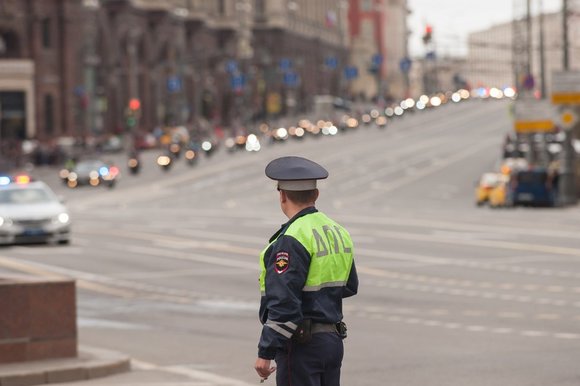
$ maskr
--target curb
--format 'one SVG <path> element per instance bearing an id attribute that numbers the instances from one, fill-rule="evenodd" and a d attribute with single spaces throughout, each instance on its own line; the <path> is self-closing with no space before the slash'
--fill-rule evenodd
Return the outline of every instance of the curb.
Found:
<path id="1" fill-rule="evenodd" d="M 99 378 L 130 371 L 131 367 L 129 357 L 123 354 L 108 350 L 83 346 L 79 348 L 79 355 L 75 358 L 56 359 L 0 365 L 0 386 L 30 386 L 88 380 Z"/>

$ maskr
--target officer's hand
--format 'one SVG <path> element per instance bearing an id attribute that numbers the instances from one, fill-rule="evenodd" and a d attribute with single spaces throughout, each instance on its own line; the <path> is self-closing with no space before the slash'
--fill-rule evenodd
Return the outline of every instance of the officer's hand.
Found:
<path id="1" fill-rule="evenodd" d="M 270 366 L 271 360 L 267 359 L 258 358 L 255 363 L 254 367 L 258 374 L 262 379 L 267 379 L 276 369 L 276 367 L 272 367 Z"/>

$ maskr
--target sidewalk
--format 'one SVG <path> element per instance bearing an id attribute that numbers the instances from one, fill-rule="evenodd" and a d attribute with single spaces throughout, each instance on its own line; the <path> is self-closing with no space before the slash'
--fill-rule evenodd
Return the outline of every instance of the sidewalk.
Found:
<path id="1" fill-rule="evenodd" d="M 78 358 L 68 358 L 4 364 L 0 364 L 0 386 L 28 386 L 90 380 L 130 371 L 130 357 L 113 351 L 80 346 Z"/>
<path id="2" fill-rule="evenodd" d="M 254 384 L 229 377 L 227 374 L 217 374 L 185 365 L 179 365 L 159 366 L 154 364 L 132 359 L 125 355 L 117 352 L 103 349 L 91 348 L 80 345 L 78 358 L 53 359 L 31 362 L 8 364 L 0 364 L 0 386 L 32 386 L 49 384 L 53 386 L 250 386 Z M 274 384 L 274 377 L 269 383 Z"/>

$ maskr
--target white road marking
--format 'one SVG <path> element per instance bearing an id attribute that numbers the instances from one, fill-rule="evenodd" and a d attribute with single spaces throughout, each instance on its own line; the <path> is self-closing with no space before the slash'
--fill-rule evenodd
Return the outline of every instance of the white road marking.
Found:
<path id="1" fill-rule="evenodd" d="M 207 385 L 218 386 L 253 386 L 253 384 L 216 374 L 205 371 L 195 369 L 181 365 L 179 366 L 161 366 L 139 360 L 133 359 L 131 361 L 133 367 L 141 370 L 160 371 L 184 376 L 192 380 L 206 382 Z"/>
<path id="2" fill-rule="evenodd" d="M 411 325 L 417 325 L 419 324 L 430 327 L 440 327 L 453 330 L 462 330 L 475 333 L 489 332 L 495 334 L 517 334 L 524 337 L 536 338 L 539 337 L 551 337 L 559 339 L 575 340 L 580 338 L 580 334 L 572 333 L 554 332 L 534 330 L 518 330 L 507 327 L 491 327 L 480 325 L 470 325 L 454 322 L 448 322 L 430 319 L 425 319 L 414 317 L 404 317 L 400 315 L 388 315 L 360 312 L 355 314 L 356 316 L 364 319 L 381 320 L 385 320 L 390 322 L 403 323 Z"/>
<path id="3" fill-rule="evenodd" d="M 557 333 L 553 334 L 554 337 L 560 339 L 568 339 L 572 340 L 576 339 L 580 339 L 580 334 L 570 333 Z"/>
<path id="4" fill-rule="evenodd" d="M 561 316 L 558 314 L 538 314 L 537 316 L 536 314 L 536 319 L 543 320 L 557 320 L 561 319 Z"/>
<path id="5" fill-rule="evenodd" d="M 150 326 L 139 324 L 121 322 L 101 319 L 97 319 L 82 317 L 77 317 L 77 324 L 79 327 L 112 329 L 121 330 L 149 330 L 152 328 Z"/>

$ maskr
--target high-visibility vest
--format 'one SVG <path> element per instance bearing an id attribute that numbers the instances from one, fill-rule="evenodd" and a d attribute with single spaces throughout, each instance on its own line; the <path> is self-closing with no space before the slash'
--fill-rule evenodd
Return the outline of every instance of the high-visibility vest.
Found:
<path id="1" fill-rule="evenodd" d="M 266 290 L 265 285 L 266 270 L 264 258 L 267 251 L 282 235 L 291 236 L 304 246 L 310 255 L 310 264 L 306 282 L 302 290 L 307 292 L 317 291 L 326 287 L 341 287 L 346 285 L 353 262 L 353 244 L 349 233 L 340 225 L 321 212 L 316 212 L 300 217 L 290 224 L 287 230 L 270 243 L 262 252 L 260 256 L 260 263 L 261 271 L 259 279 L 261 293 L 264 294 Z"/>

